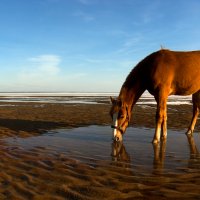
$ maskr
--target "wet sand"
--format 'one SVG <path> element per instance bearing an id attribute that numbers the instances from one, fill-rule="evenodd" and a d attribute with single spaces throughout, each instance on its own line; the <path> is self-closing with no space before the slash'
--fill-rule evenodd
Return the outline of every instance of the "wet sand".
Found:
<path id="1" fill-rule="evenodd" d="M 0 103 L 0 126 L 3 127 L 1 135 L 18 135 L 23 136 L 42 133 L 48 130 L 64 127 L 71 128 L 82 127 L 92 125 L 111 125 L 111 119 L 109 115 L 110 105 L 109 103 L 101 104 L 72 104 L 30 103 L 22 103 Z M 174 130 L 186 130 L 189 125 L 192 115 L 192 105 L 168 105 L 168 128 Z M 130 124 L 130 126 L 139 127 L 143 127 L 154 128 L 155 124 L 155 119 L 156 105 L 137 105 L 133 108 L 133 112 Z M 200 123 L 199 121 L 197 121 L 196 130 L 199 131 L 200 129 L 199 125 Z"/>
<path id="2" fill-rule="evenodd" d="M 172 105 L 168 106 L 168 128 L 169 136 L 166 144 L 161 144 L 157 146 L 152 146 L 151 141 L 153 137 L 155 112 L 155 105 L 148 106 L 144 105 L 135 107 L 133 111 L 133 115 L 130 127 L 127 132 L 123 144 L 113 144 L 111 140 L 111 131 L 109 127 L 111 120 L 108 114 L 110 108 L 109 104 L 88 105 L 86 104 L 54 104 L 32 103 L 1 103 L 0 110 L 0 146 L 1 160 L 0 165 L 1 169 L 0 176 L 0 199 L 200 199 L 200 141 L 199 134 L 195 133 L 194 138 L 187 138 L 184 134 L 191 119 L 192 113 L 192 109 L 191 105 Z M 199 133 L 199 121 L 195 130 Z"/>

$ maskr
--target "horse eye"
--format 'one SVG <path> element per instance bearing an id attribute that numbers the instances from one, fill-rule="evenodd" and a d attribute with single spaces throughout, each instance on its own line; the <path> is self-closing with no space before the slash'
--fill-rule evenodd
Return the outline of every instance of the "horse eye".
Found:
<path id="1" fill-rule="evenodd" d="M 121 115 L 120 118 L 124 118 L 124 115 Z"/>

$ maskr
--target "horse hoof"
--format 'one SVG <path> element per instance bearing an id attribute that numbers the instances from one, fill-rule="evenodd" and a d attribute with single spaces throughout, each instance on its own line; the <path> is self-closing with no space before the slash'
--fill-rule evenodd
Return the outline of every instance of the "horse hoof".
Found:
<path id="1" fill-rule="evenodd" d="M 193 132 L 192 130 L 188 130 L 186 133 L 186 135 L 190 136 L 194 133 Z"/>

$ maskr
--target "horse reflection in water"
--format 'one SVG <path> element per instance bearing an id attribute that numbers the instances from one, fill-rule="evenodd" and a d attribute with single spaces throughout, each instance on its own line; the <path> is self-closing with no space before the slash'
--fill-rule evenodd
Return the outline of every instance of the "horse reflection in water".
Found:
<path id="1" fill-rule="evenodd" d="M 191 168 L 195 169 L 196 168 L 200 169 L 200 154 L 198 149 L 195 143 L 195 141 L 193 137 L 194 136 L 189 135 L 187 136 L 190 150 L 190 158 L 188 162 L 188 167 Z"/>
<path id="2" fill-rule="evenodd" d="M 124 142 L 115 142 L 115 140 L 112 144 L 112 151 L 111 153 L 112 159 L 115 163 L 115 165 L 126 169 L 130 169 L 132 168 L 130 156 L 128 152 L 127 152 L 124 144 L 122 143 Z M 166 139 L 165 141 L 161 141 L 160 144 L 152 144 L 154 152 L 153 167 L 153 173 L 155 174 L 161 174 L 164 168 L 164 164 L 166 151 Z M 190 158 L 188 158 L 188 168 L 196 169 L 200 169 L 200 154 L 197 147 L 195 143 L 195 141 L 192 135 L 187 135 L 188 143 L 189 144 Z"/>
<path id="3" fill-rule="evenodd" d="M 115 161 L 116 166 L 117 166 L 129 169 L 130 167 L 131 169 L 131 162 L 130 155 L 128 154 L 124 145 L 123 142 L 117 142 L 113 141 L 112 146 L 112 153 L 111 151 L 112 160 Z"/>
<path id="4" fill-rule="evenodd" d="M 154 153 L 154 157 L 153 166 L 154 170 L 157 170 L 153 172 L 157 173 L 155 172 L 161 172 L 160 169 L 161 171 L 164 167 L 164 163 L 166 150 L 166 140 L 162 140 L 160 144 L 153 144 Z"/>
<path id="5" fill-rule="evenodd" d="M 111 151 L 112 160 L 114 161 L 116 166 L 123 167 L 123 168 L 130 169 L 131 167 L 131 161 L 129 153 L 127 152 L 124 144 L 122 143 L 124 142 L 115 142 L 115 140 L 112 144 L 112 153 Z M 160 144 L 154 144 L 153 147 L 154 153 L 153 168 L 156 170 L 162 170 L 164 167 L 164 163 L 166 148 L 166 141 L 162 141 Z"/>

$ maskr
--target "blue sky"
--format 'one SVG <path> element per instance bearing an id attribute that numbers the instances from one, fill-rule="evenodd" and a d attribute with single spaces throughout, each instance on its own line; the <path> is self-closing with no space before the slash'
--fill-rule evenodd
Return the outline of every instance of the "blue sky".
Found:
<path id="1" fill-rule="evenodd" d="M 19 92 L 23 91 L 30 92 L 34 91 L 59 92 L 118 92 L 127 75 L 130 71 L 139 61 L 152 52 L 160 49 L 160 46 L 174 50 L 195 50 L 200 49 L 200 0 L 194 0 L 102 0 L 0 0 L 0 67 L 1 71 L 0 80 L 0 92 Z"/>

